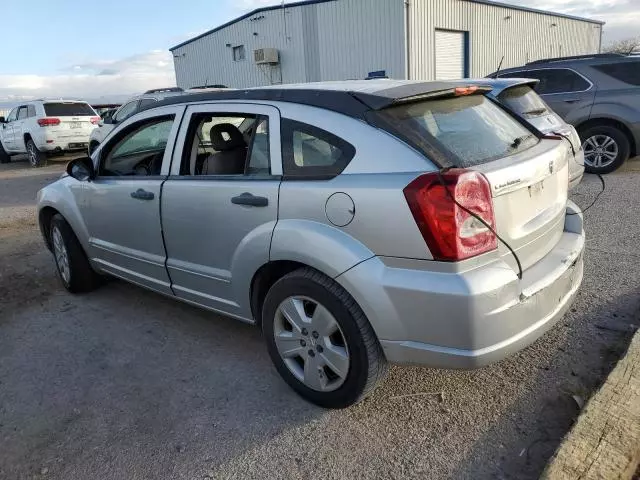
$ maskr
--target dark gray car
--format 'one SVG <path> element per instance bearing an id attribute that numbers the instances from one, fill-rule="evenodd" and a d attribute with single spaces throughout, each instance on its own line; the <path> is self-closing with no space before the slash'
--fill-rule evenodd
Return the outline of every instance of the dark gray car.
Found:
<path id="1" fill-rule="evenodd" d="M 608 173 L 618 168 L 630 157 L 640 154 L 640 57 L 614 54 L 597 55 L 540 60 L 515 68 L 506 69 L 497 73 L 498 78 L 532 78 L 540 80 L 536 90 L 551 108 L 567 122 L 575 126 L 581 137 L 583 143 L 586 171 L 594 173 Z"/>

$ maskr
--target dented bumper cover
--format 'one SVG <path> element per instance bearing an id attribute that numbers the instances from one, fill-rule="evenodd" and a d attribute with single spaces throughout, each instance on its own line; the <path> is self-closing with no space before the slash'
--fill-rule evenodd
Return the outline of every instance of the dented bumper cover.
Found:
<path id="1" fill-rule="evenodd" d="M 556 246 L 546 256 L 523 272 L 523 279 L 519 280 L 512 269 L 500 258 L 490 264 L 456 273 L 413 268 L 409 265 L 395 264 L 376 257 L 362 263 L 337 278 L 362 307 L 376 332 L 388 360 L 393 363 L 416 364 L 442 368 L 477 368 L 502 359 L 532 343 L 555 324 L 572 304 L 583 279 L 583 253 L 585 241 L 582 216 L 576 205 L 569 201 L 564 231 Z M 367 287 L 362 289 L 362 282 L 367 282 Z"/>

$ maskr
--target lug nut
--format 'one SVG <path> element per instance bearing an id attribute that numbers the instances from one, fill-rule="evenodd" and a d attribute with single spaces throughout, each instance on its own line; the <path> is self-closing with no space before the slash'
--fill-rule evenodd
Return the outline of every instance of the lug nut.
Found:
<path id="1" fill-rule="evenodd" d="M 312 334 L 313 338 L 317 339 L 319 336 L 319 335 L 317 331 L 313 331 Z"/>
<path id="2" fill-rule="evenodd" d="M 314 357 L 315 356 L 315 352 L 313 350 L 309 350 L 308 353 L 308 354 L 310 357 Z"/>
<path id="3" fill-rule="evenodd" d="M 308 334 L 308 330 L 305 328 L 304 327 L 301 331 L 302 335 L 307 336 Z"/>
<path id="4" fill-rule="evenodd" d="M 322 353 L 323 351 L 323 347 L 321 345 L 317 345 L 317 348 L 316 346 L 318 353 Z"/>
<path id="5" fill-rule="evenodd" d="M 306 341 L 304 340 L 300 340 L 300 344 L 302 347 L 306 347 Z"/>

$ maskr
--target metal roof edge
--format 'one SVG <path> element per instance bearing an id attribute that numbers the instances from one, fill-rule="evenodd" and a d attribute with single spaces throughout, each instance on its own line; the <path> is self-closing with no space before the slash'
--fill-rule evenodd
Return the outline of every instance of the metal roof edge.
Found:
<path id="1" fill-rule="evenodd" d="M 507 8 L 529 12 L 564 18 L 586 22 L 601 25 L 603 25 L 607 22 L 587 18 L 560 13 L 528 7 L 501 2 L 493 0 L 462 0 L 465 1 L 493 6 Z"/>
<path id="2" fill-rule="evenodd" d="M 245 19 L 263 12 L 277 10 L 284 8 L 289 8 L 330 2 L 338 0 L 303 0 L 290 3 L 286 3 L 283 5 L 277 5 L 261 7 L 253 10 L 236 18 L 231 20 L 226 23 L 205 32 L 174 46 L 168 49 L 172 52 L 181 47 L 225 28 Z"/>

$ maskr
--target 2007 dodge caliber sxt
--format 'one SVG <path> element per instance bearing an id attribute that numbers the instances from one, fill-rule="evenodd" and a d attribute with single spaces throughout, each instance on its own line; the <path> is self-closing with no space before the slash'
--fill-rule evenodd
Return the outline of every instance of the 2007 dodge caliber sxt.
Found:
<path id="1" fill-rule="evenodd" d="M 571 304 L 582 281 L 584 237 L 582 213 L 568 198 L 568 166 L 574 159 L 570 144 L 561 137 L 545 136 L 486 96 L 491 87 L 460 82 L 423 82 L 376 80 L 294 85 L 174 96 L 127 119 L 113 130 L 91 157 L 73 160 L 67 167 L 67 175 L 38 192 L 38 220 L 47 246 L 52 251 L 62 283 L 71 293 L 97 288 L 103 275 L 115 276 L 162 294 L 261 326 L 271 359 L 284 380 L 303 397 L 323 407 L 342 408 L 356 403 L 370 393 L 385 374 L 388 362 L 447 368 L 478 368 L 526 347 L 552 326 Z"/>

